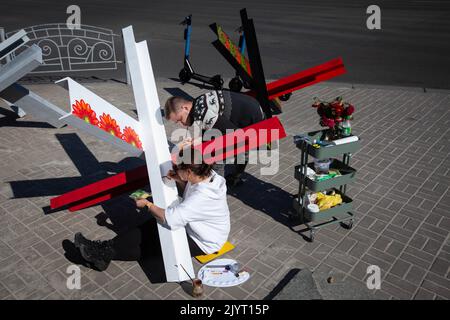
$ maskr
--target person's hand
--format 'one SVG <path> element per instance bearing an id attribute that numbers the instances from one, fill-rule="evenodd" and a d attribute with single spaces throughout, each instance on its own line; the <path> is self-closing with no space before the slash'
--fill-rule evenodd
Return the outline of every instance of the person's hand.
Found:
<path id="1" fill-rule="evenodd" d="M 136 199 L 136 206 L 139 208 L 143 208 L 149 204 L 151 204 L 151 202 L 149 200 L 141 198 L 137 198 L 139 199 Z"/>
<path id="2" fill-rule="evenodd" d="M 177 145 L 177 146 L 179 150 L 183 150 L 186 147 L 192 145 L 193 141 L 192 138 L 188 137 L 178 144 Z"/>
<path id="3" fill-rule="evenodd" d="M 170 179 L 172 179 L 178 182 L 181 182 L 181 179 L 177 173 L 173 170 L 169 170 L 167 174 L 167 177 Z"/>

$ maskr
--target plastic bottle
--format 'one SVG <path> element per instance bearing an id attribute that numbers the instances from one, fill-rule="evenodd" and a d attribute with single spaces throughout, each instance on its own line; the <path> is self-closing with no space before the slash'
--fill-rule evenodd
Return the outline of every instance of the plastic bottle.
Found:
<path id="1" fill-rule="evenodd" d="M 352 130 L 350 116 L 347 116 L 343 122 L 342 121 L 341 128 L 342 136 L 347 137 L 351 135 Z"/>

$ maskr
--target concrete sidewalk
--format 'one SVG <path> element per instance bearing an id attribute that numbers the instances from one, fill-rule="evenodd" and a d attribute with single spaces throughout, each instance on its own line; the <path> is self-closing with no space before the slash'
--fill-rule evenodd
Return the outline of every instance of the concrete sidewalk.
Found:
<path id="1" fill-rule="evenodd" d="M 229 288 L 205 287 L 205 299 L 262 299 L 270 295 L 279 282 L 293 269 L 310 269 L 322 295 L 325 299 L 371 297 L 377 299 L 450 299 L 449 258 L 450 202 L 449 198 L 450 164 L 449 158 L 450 92 L 387 87 L 354 87 L 326 83 L 297 91 L 283 106 L 284 112 L 279 116 L 289 136 L 280 142 L 280 171 L 274 176 L 260 175 L 261 165 L 249 165 L 245 184 L 228 196 L 232 223 L 230 241 L 238 247 L 226 255 L 245 264 L 253 277 L 243 285 Z M 79 231 L 94 239 L 106 239 L 140 221 L 142 217 L 136 213 L 133 203 L 126 195 L 99 206 L 73 213 L 63 211 L 45 215 L 43 210 L 51 197 L 97 180 L 109 173 L 132 168 L 143 162 L 72 128 L 55 129 L 44 123 L 35 122 L 30 116 L 16 120 L 5 105 L 0 103 L 0 299 L 191 299 L 185 286 L 175 283 L 153 283 L 151 270 L 134 262 L 113 262 L 105 272 L 97 272 L 82 266 L 82 290 L 66 289 L 67 267 L 71 265 L 70 246 L 74 234 Z M 327 100 L 340 95 L 356 106 L 354 131 L 362 140 L 362 148 L 353 156 L 351 164 L 358 171 L 356 182 L 349 187 L 349 194 L 354 200 L 355 226 L 349 231 L 336 224 L 320 230 L 313 243 L 307 242 L 300 233 L 305 227 L 292 222 L 286 217 L 299 184 L 294 178 L 294 166 L 300 162 L 300 152 L 293 144 L 292 135 L 319 129 L 318 117 L 311 105 L 314 96 Z M 130 115 L 136 116 L 131 88 L 117 82 L 98 82 L 84 84 L 89 88 Z M 30 89 L 64 109 L 69 110 L 67 91 L 55 85 L 29 85 Z M 158 82 L 160 103 L 181 88 L 193 97 L 205 91 L 196 87 L 163 79 Z M 381 290 L 370 291 L 365 288 L 367 266 L 376 264 L 381 268 Z M 333 285 L 340 291 L 346 283 L 361 289 L 342 295 L 333 294 Z M 337 280 L 332 285 L 321 282 L 331 275 Z M 169 137 L 174 127 L 169 125 L 167 129 Z M 108 217 L 109 229 L 102 221 Z M 195 262 L 194 267 L 197 272 L 201 266 Z"/>

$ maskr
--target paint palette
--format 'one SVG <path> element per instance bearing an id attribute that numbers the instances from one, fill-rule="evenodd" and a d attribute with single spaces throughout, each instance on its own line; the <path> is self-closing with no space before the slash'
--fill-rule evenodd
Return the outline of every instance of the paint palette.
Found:
<path id="1" fill-rule="evenodd" d="M 198 273 L 198 278 L 201 279 L 203 284 L 208 286 L 215 287 L 229 287 L 239 285 L 245 282 L 250 278 L 250 274 L 246 271 L 240 271 L 238 277 L 230 270 L 226 270 L 225 265 L 232 265 L 238 263 L 232 259 L 218 259 L 212 261 L 201 268 Z"/>
<path id="2" fill-rule="evenodd" d="M 151 193 L 147 193 L 146 191 L 142 190 L 138 190 L 134 192 L 130 195 L 131 198 L 136 200 L 139 199 L 145 199 L 151 197 Z"/>

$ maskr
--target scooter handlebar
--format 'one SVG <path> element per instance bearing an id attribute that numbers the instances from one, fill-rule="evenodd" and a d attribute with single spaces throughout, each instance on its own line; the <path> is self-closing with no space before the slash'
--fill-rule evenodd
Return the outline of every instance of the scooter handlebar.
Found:
<path id="1" fill-rule="evenodd" d="M 192 18 L 192 14 L 191 14 L 187 16 L 186 16 L 183 21 L 178 24 L 183 25 L 189 24 L 188 23 L 191 19 Z"/>

